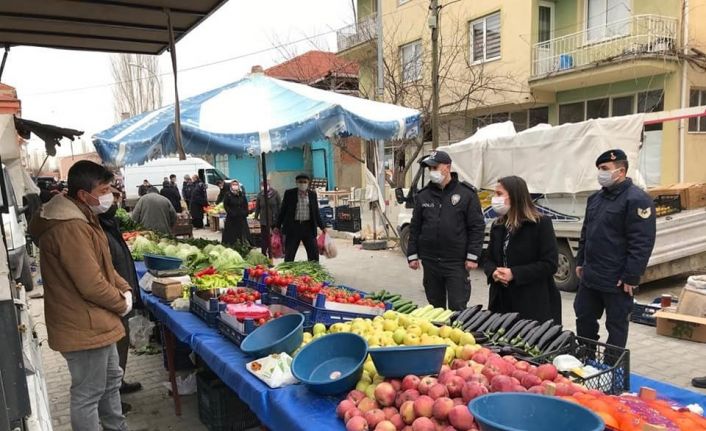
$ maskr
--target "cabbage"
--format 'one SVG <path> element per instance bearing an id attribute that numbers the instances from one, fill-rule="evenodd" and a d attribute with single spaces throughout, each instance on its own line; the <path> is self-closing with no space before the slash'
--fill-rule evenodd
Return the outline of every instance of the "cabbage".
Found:
<path id="1" fill-rule="evenodd" d="M 249 264 L 253 266 L 262 265 L 269 266 L 271 263 L 268 257 L 266 257 L 260 250 L 254 249 L 249 252 L 246 258 L 246 260 Z"/>
<path id="2" fill-rule="evenodd" d="M 169 245 L 165 247 L 164 246 L 163 252 L 165 256 L 176 257 L 178 257 L 179 248 L 177 246 L 173 245 Z"/>
<path id="3" fill-rule="evenodd" d="M 154 254 L 161 255 L 162 251 L 159 246 L 155 243 L 139 235 L 135 240 L 132 245 L 132 255 L 135 260 L 143 260 L 144 254 Z"/>

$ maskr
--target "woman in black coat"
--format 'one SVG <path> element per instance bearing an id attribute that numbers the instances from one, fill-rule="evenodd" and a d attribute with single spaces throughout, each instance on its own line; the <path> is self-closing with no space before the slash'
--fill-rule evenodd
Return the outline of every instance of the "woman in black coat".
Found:
<path id="1" fill-rule="evenodd" d="M 222 244 L 235 245 L 238 241 L 250 243 L 249 227 L 247 222 L 248 210 L 248 203 L 245 194 L 241 189 L 239 182 L 234 179 L 230 184 L 229 190 L 225 195 L 223 201 L 223 205 L 226 212 L 226 216 L 222 238 Z"/>
<path id="2" fill-rule="evenodd" d="M 195 175 L 193 178 L 193 187 L 191 190 L 189 206 L 193 227 L 199 229 L 204 227 L 203 219 L 204 215 L 204 210 L 202 209 L 208 205 L 207 192 L 207 186 L 203 183 L 199 177 Z"/>
<path id="3" fill-rule="evenodd" d="M 532 201 L 526 182 L 521 177 L 511 176 L 499 180 L 491 205 L 498 217 L 491 229 L 489 243 L 484 268 L 490 286 L 489 301 L 489 309 L 494 312 L 518 312 L 521 319 L 531 319 L 543 322 L 552 318 L 557 323 L 561 324 L 561 299 L 553 277 L 557 270 L 558 254 L 556 239 L 551 219 L 540 214 Z"/>

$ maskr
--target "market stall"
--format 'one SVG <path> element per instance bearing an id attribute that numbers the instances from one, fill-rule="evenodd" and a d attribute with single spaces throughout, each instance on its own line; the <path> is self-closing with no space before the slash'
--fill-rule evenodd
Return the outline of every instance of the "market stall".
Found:
<path id="1" fill-rule="evenodd" d="M 416 395 L 435 405 L 438 399 L 449 399 L 448 409 L 458 406 L 455 429 L 478 429 L 462 425 L 469 405 L 486 393 L 511 395 L 532 392 L 585 407 L 581 412 L 593 412 L 591 417 L 609 430 L 642 430 L 644 424 L 667 424 L 666 430 L 706 430 L 706 419 L 682 408 L 687 405 L 706 405 L 705 396 L 630 373 L 628 351 L 577 337 L 554 323 L 521 320 L 513 313 L 492 313 L 478 305 L 456 313 L 427 306 L 420 307 L 398 295 L 383 291 L 366 293 L 349 287 L 337 286 L 322 267 L 307 262 L 287 263 L 268 268 L 265 264 L 236 263 L 222 257 L 234 255 L 206 242 L 199 244 L 175 244 L 153 237 L 150 244 L 133 242 L 133 250 L 181 255 L 190 271 L 192 284 L 180 297 L 189 304 L 188 311 L 176 311 L 168 301 L 145 291 L 141 292 L 146 307 L 163 326 L 171 381 L 177 394 L 173 367 L 175 341 L 184 343 L 271 429 L 310 429 L 312 422 L 327 430 L 344 429 L 345 412 L 354 408 L 376 411 L 368 415 L 360 413 L 368 425 L 384 421 L 377 410 L 396 414 L 408 424 L 423 416 L 431 422 L 454 423 L 451 419 L 436 419 L 435 413 L 427 418 L 423 405 L 416 411 L 404 407 L 405 385 L 414 382 Z M 427 367 L 416 373 L 396 371 L 369 358 L 359 364 L 359 374 L 345 384 L 333 373 L 329 379 L 339 387 L 323 395 L 305 376 L 301 383 L 272 389 L 263 382 L 248 364 L 263 361 L 271 356 L 254 354 L 245 340 L 277 325 L 251 317 L 242 318 L 242 326 L 230 327 L 229 305 L 245 305 L 251 300 L 278 311 L 285 305 L 303 316 L 305 336 L 287 351 L 293 356 L 292 371 L 296 376 L 296 361 L 316 346 L 340 336 L 366 337 L 366 355 L 380 354 L 378 349 L 397 354 L 406 349 L 414 349 L 417 355 L 426 355 L 435 349 L 441 355 L 432 360 L 413 357 L 395 363 Z M 196 296 L 198 292 L 213 292 L 216 285 L 224 287 L 206 304 Z M 141 281 L 152 274 L 141 261 L 136 266 Z M 244 296 L 250 291 L 258 295 L 240 302 L 237 290 Z M 574 362 L 567 366 L 557 359 L 569 355 Z M 325 364 L 330 355 L 318 355 L 317 361 Z M 246 332 L 243 337 L 234 336 L 233 330 Z M 641 396 L 621 395 L 626 392 L 640 392 Z M 178 394 L 174 401 L 178 413 L 180 408 Z"/>

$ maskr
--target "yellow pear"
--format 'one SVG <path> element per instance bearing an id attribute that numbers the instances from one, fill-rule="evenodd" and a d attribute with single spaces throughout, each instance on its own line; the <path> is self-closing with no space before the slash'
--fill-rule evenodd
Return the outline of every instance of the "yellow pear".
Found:
<path id="1" fill-rule="evenodd" d="M 474 336 L 470 333 L 466 332 L 463 332 L 463 333 L 460 337 L 458 344 L 463 345 L 476 345 Z"/>
<path id="2" fill-rule="evenodd" d="M 463 330 L 459 328 L 454 328 L 451 333 L 450 337 L 453 342 L 458 344 L 462 335 L 465 334 Z"/>
<path id="3" fill-rule="evenodd" d="M 406 328 L 408 334 L 413 334 L 417 336 L 418 337 L 420 337 L 423 331 L 422 330 L 420 326 L 416 325 L 411 325 Z"/>
<path id="4" fill-rule="evenodd" d="M 445 325 L 439 329 L 439 333 L 438 335 L 443 338 L 450 338 L 451 334 L 453 330 L 454 329 L 449 326 Z"/>

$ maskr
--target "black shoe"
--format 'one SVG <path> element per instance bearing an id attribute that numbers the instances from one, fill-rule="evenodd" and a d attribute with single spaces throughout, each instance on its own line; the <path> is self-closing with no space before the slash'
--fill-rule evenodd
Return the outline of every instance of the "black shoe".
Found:
<path id="1" fill-rule="evenodd" d="M 128 394 L 136 392 L 142 389 L 142 387 L 141 383 L 137 382 L 131 383 L 123 382 L 120 388 L 120 393 L 123 394 Z"/>
<path id="2" fill-rule="evenodd" d="M 123 415 L 125 415 L 132 410 L 132 408 L 131 404 L 123 402 L 121 402 L 122 412 Z"/>
<path id="3" fill-rule="evenodd" d="M 705 377 L 701 377 L 693 378 L 692 380 L 692 384 L 694 387 L 706 389 L 706 375 Z"/>

